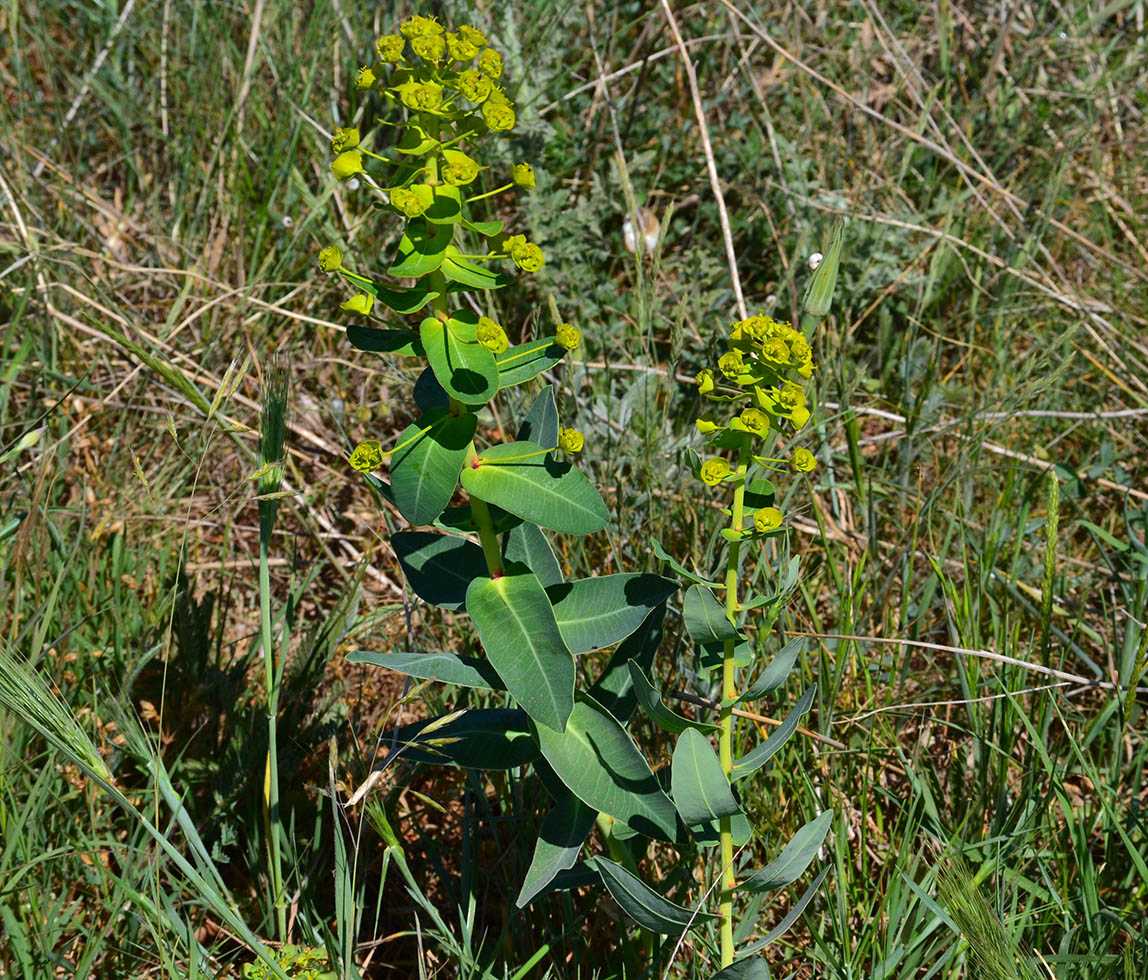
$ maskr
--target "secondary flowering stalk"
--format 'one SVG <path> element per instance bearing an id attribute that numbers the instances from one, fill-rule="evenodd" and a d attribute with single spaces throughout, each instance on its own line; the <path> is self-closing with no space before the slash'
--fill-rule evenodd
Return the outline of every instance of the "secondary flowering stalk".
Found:
<path id="1" fill-rule="evenodd" d="M 737 884 L 734 860 L 731 817 L 725 816 L 720 819 L 720 854 L 723 878 L 719 913 L 721 917 L 721 966 L 726 966 L 733 962 L 735 950 L 733 930 L 733 894 Z M 731 779 L 733 768 L 733 709 L 738 695 L 735 657 L 736 639 L 731 638 L 724 641 L 722 667 L 722 699 L 719 720 L 719 760 L 726 779 Z M 728 620 L 736 629 L 739 610 L 738 572 L 741 548 L 740 536 L 728 544 L 725 578 L 725 609 Z M 748 449 L 743 445 L 739 450 L 736 469 L 733 476 L 734 490 L 729 531 L 740 532 L 744 522 L 745 486 L 749 457 Z"/>
<path id="2" fill-rule="evenodd" d="M 729 524 L 721 534 L 727 542 L 724 607 L 733 635 L 723 641 L 721 664 L 721 702 L 718 737 L 719 762 L 726 779 L 733 783 L 734 708 L 739 696 L 737 657 L 741 613 L 739 572 L 743 545 L 784 533 L 784 514 L 775 505 L 778 490 L 763 474 L 787 469 L 808 474 L 817 464 L 811 452 L 799 446 L 787 460 L 767 452 L 786 430 L 799 431 L 810 418 L 803 387 L 814 371 L 812 348 L 804 335 L 790 325 L 760 314 L 734 323 L 728 334 L 728 349 L 717 358 L 718 383 L 714 372 L 706 368 L 697 375 L 699 394 L 727 413 L 725 422 L 699 417 L 696 428 L 715 450 L 732 452 L 733 462 L 719 454 L 697 462 L 696 475 L 709 487 L 727 486 L 733 490 Z M 732 817 L 723 815 L 719 821 L 721 875 L 720 920 L 721 966 L 728 966 L 735 960 L 734 923 L 734 894 L 737 887 Z"/>

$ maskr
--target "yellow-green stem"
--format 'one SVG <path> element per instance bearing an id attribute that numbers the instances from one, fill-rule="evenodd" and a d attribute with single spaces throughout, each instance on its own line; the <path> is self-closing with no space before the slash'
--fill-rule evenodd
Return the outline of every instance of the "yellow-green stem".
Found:
<path id="1" fill-rule="evenodd" d="M 470 499 L 470 507 L 472 518 L 478 530 L 482 549 L 489 573 L 492 578 L 499 578 L 504 572 L 502 562 L 500 545 L 498 537 L 489 508 L 486 502 L 472 495 Z"/>
<path id="2" fill-rule="evenodd" d="M 722 869 L 722 885 L 720 909 L 721 929 L 721 966 L 725 967 L 733 963 L 735 952 L 733 929 L 733 893 L 736 886 L 731 818 L 727 816 L 720 819 L 720 857 Z M 737 693 L 735 659 L 736 639 L 730 639 L 724 643 L 722 677 L 722 704 L 720 716 L 719 749 L 720 765 L 728 780 L 731 776 L 733 767 L 732 747 L 733 735 L 733 708 Z M 725 583 L 726 615 L 735 626 L 738 610 L 738 573 L 740 553 L 740 542 L 732 541 L 728 544 Z M 735 484 L 730 529 L 740 533 L 744 522 L 745 477 L 747 472 L 749 450 L 744 447 L 740 450 L 735 475 Z"/>

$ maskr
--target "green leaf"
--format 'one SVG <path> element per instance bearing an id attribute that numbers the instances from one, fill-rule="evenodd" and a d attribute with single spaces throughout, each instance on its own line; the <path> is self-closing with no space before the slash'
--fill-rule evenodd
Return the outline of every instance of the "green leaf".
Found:
<path id="1" fill-rule="evenodd" d="M 559 421 L 553 385 L 545 385 L 535 398 L 516 434 L 517 441 L 530 441 L 544 447 L 553 447 L 557 445 Z"/>
<path id="2" fill-rule="evenodd" d="M 711 980 L 770 980 L 771 975 L 767 962 L 763 959 L 756 957 L 750 957 L 735 961 L 734 963 L 714 974 Z"/>
<path id="3" fill-rule="evenodd" d="M 599 856 L 589 860 L 585 863 L 599 873 L 605 886 L 619 906 L 636 922 L 645 929 L 658 934 L 679 935 L 687 929 L 704 925 L 707 920 L 717 919 L 715 915 L 682 907 L 665 898 L 621 865 Z"/>
<path id="4" fill-rule="evenodd" d="M 627 724 L 638 704 L 629 666 L 632 662 L 645 672 L 651 671 L 653 660 L 662 639 L 662 628 L 666 612 L 666 606 L 659 606 L 652 610 L 640 628 L 617 647 L 608 664 L 590 691 L 591 696 L 615 718 L 623 724 Z"/>
<path id="5" fill-rule="evenodd" d="M 730 623 L 723 608 L 709 589 L 696 584 L 689 587 L 686 592 L 683 607 L 683 617 L 687 631 L 693 640 L 701 645 L 719 644 L 738 637 L 737 629 Z"/>
<path id="6" fill-rule="evenodd" d="M 649 718 L 660 728 L 673 734 L 678 734 L 690 729 L 696 729 L 704 731 L 716 731 L 718 726 L 688 719 L 665 706 L 657 689 L 639 663 L 631 660 L 628 665 L 633 691 L 638 704 Z"/>
<path id="7" fill-rule="evenodd" d="M 466 505 L 448 507 L 441 515 L 436 523 L 441 529 L 449 532 L 478 533 L 478 527 L 474 521 L 470 506 Z M 494 529 L 500 535 L 507 534 L 522 523 L 521 519 L 513 515 L 508 514 L 500 508 L 492 506 L 490 510 Z"/>
<path id="8" fill-rule="evenodd" d="M 565 348 L 557 345 L 553 337 L 546 337 L 511 347 L 497 357 L 500 390 L 531 380 L 562 361 L 566 354 Z"/>
<path id="9" fill-rule="evenodd" d="M 831 870 L 832 865 L 825 867 L 808 887 L 798 900 L 789 910 L 780 922 L 762 938 L 745 947 L 743 952 L 748 955 L 765 948 L 786 933 L 798 919 L 815 896 Z"/>
<path id="10" fill-rule="evenodd" d="M 426 220 L 435 224 L 455 224 L 461 221 L 461 201 L 459 188 L 449 185 L 438 185 L 433 188 L 434 198 L 432 204 L 424 213 Z"/>
<path id="11" fill-rule="evenodd" d="M 711 847 L 720 845 L 720 821 L 713 821 L 690 829 L 695 842 L 702 847 Z M 733 842 L 735 848 L 743 847 L 753 836 L 753 829 L 748 819 L 744 813 L 740 812 L 733 815 L 730 822 Z"/>
<path id="12" fill-rule="evenodd" d="M 462 473 L 462 484 L 468 492 L 525 520 L 555 531 L 573 534 L 588 534 L 606 527 L 608 513 L 604 502 L 585 475 L 568 463 L 558 461 L 533 442 L 524 441 L 498 445 L 482 451 Z"/>
<path id="13" fill-rule="evenodd" d="M 466 608 L 475 624 L 490 661 L 515 699 L 539 725 L 560 732 L 564 731 L 574 705 L 575 666 L 573 658 L 563 641 L 543 587 L 533 573 L 476 579 L 467 590 Z"/>
<path id="14" fill-rule="evenodd" d="M 651 609 L 663 603 L 677 588 L 676 581 L 651 574 L 623 573 L 577 580 L 549 588 L 547 593 L 553 605 L 559 628 L 570 650 L 577 654 L 612 646 L 636 630 L 647 617 Z"/>
<path id="15" fill-rule="evenodd" d="M 420 326 L 420 339 L 436 378 L 444 390 L 451 396 L 464 404 L 477 406 L 485 404 L 498 391 L 498 373 L 493 354 L 473 339 L 477 315 L 468 311 L 456 314 L 445 322 L 434 317 L 425 318 Z"/>
<path id="16" fill-rule="evenodd" d="M 409 222 L 399 244 L 395 260 L 388 270 L 389 275 L 401 277 L 421 278 L 439 269 L 443 262 L 445 252 L 449 245 L 453 234 L 453 228 L 449 225 L 436 225 L 416 219 Z"/>
<path id="17" fill-rule="evenodd" d="M 488 662 L 479 659 L 463 657 L 443 652 L 418 653 L 404 652 L 379 653 L 368 651 L 356 651 L 347 657 L 350 663 L 380 667 L 413 677 L 484 690 L 503 690 L 501 681 Z"/>
<path id="18" fill-rule="evenodd" d="M 439 145 L 439 141 L 427 135 L 425 131 L 416 124 L 408 123 L 395 147 L 400 153 L 414 155 L 424 155 Z"/>
<path id="19" fill-rule="evenodd" d="M 1120 552 L 1124 552 L 1129 550 L 1129 545 L 1114 536 L 1108 531 L 1102 527 L 1088 520 L 1082 519 L 1078 522 L 1108 545 Z"/>
<path id="20" fill-rule="evenodd" d="M 620 723 L 591 698 L 584 696 L 575 704 L 564 733 L 539 726 L 537 733 L 543 756 L 570 791 L 591 808 L 611 815 L 640 833 L 672 840 L 677 837 L 677 816 L 672 803 L 663 791 L 648 764 Z"/>
<path id="21" fill-rule="evenodd" d="M 774 861 L 742 881 L 738 887 L 751 892 L 774 890 L 790 884 L 802 875 L 816 855 L 824 840 L 832 823 L 833 811 L 828 809 L 800 828 Z"/>
<path id="22" fill-rule="evenodd" d="M 690 727 L 679 736 L 673 755 L 671 771 L 671 788 L 676 808 L 687 826 L 698 826 L 739 812 L 739 807 L 708 738 Z"/>
<path id="23" fill-rule="evenodd" d="M 531 862 L 516 901 L 517 908 L 523 908 L 550 884 L 560 872 L 573 867 L 583 844 L 594 824 L 597 812 L 586 806 L 572 794 L 563 789 L 551 810 L 543 822 Z"/>
<path id="24" fill-rule="evenodd" d="M 434 764 L 453 764 L 464 768 L 485 769 L 512 769 L 531 763 L 538 757 L 538 747 L 525 712 L 514 709 L 471 709 L 417 722 L 383 734 L 380 743 L 401 748 L 401 758 L 407 761 Z"/>
<path id="25" fill-rule="evenodd" d="M 724 660 L 724 643 L 712 643 L 699 647 L 699 668 L 704 671 L 721 670 Z M 755 655 L 752 643 L 747 639 L 740 637 L 734 648 L 734 665 L 739 669 L 745 668 L 753 664 Z"/>
<path id="26" fill-rule="evenodd" d="M 785 744 L 795 731 L 801 718 L 811 707 L 816 691 L 816 683 L 809 687 L 783 721 L 770 735 L 765 741 L 759 744 L 743 757 L 735 760 L 731 778 L 735 781 L 745 778 L 761 768 Z"/>
<path id="27" fill-rule="evenodd" d="M 402 356 L 413 356 L 423 354 L 419 340 L 412 331 L 397 329 L 378 329 L 350 323 L 346 329 L 347 339 L 355 349 L 367 352 L 392 354 Z"/>
<path id="28" fill-rule="evenodd" d="M 752 479 L 746 484 L 744 503 L 745 507 L 750 510 L 754 510 L 774 504 L 777 489 L 769 479 Z"/>
<path id="29" fill-rule="evenodd" d="M 523 523 L 513 528 L 505 538 L 504 556 L 506 560 L 523 564 L 535 574 L 544 587 L 560 585 L 564 580 L 561 569 L 550 543 L 543 532 L 535 524 Z"/>
<path id="30" fill-rule="evenodd" d="M 420 423 L 408 427 L 399 437 L 397 445 L 414 440 L 392 456 L 390 474 L 396 506 L 405 518 L 413 524 L 428 524 L 438 517 L 453 496 L 477 422 L 476 417 L 470 413 L 457 416 L 424 416 Z M 432 425 L 429 431 L 419 435 L 420 430 L 428 426 Z"/>
<path id="31" fill-rule="evenodd" d="M 669 565 L 672 570 L 682 577 L 701 586 L 713 589 L 721 588 L 721 584 L 707 580 L 688 569 L 669 554 L 657 539 L 652 539 L 651 544 L 656 556 Z"/>
<path id="32" fill-rule="evenodd" d="M 437 410 L 439 414 L 445 414 L 450 406 L 450 397 L 439 383 L 431 367 L 426 367 L 419 375 L 415 382 L 413 389 L 413 395 L 416 403 L 422 413 L 429 414 Z"/>
<path id="33" fill-rule="evenodd" d="M 464 216 L 462 222 L 464 227 L 481 235 L 488 238 L 498 236 L 502 231 L 504 226 L 502 221 L 496 220 L 474 220 Z"/>
<path id="34" fill-rule="evenodd" d="M 747 691 L 738 698 L 738 703 L 744 703 L 758 699 L 782 686 L 791 672 L 797 657 L 803 652 L 807 644 L 805 637 L 797 637 L 789 641 L 770 662 Z"/>
<path id="35" fill-rule="evenodd" d="M 373 289 L 365 289 L 375 295 L 378 300 L 395 312 L 405 315 L 411 314 L 420 310 L 440 295 L 439 291 L 431 290 L 425 281 L 406 288 L 391 288 L 375 284 Z"/>
<path id="36" fill-rule="evenodd" d="M 466 591 L 472 581 L 489 574 L 481 548 L 469 541 L 454 536 L 422 531 L 403 531 L 392 535 L 391 542 L 408 583 L 419 597 L 430 604 L 456 610 L 465 606 Z"/>
<path id="37" fill-rule="evenodd" d="M 504 274 L 495 272 L 462 256 L 454 245 L 447 245 L 441 265 L 442 272 L 449 281 L 477 290 L 492 290 L 500 288 L 513 282 L 513 278 Z"/>

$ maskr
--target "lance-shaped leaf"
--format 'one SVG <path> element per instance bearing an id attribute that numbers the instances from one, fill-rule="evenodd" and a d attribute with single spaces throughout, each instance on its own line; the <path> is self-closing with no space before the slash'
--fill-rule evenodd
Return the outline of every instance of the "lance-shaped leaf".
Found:
<path id="1" fill-rule="evenodd" d="M 476 221 L 464 215 L 462 222 L 464 227 L 485 237 L 494 237 L 501 233 L 504 226 L 502 221 L 494 220 L 482 220 Z"/>
<path id="2" fill-rule="evenodd" d="M 347 657 L 350 663 L 382 667 L 408 676 L 478 689 L 503 690 L 503 684 L 489 663 L 481 659 L 464 657 L 444 652 L 415 653 L 411 652 L 387 652 L 356 651 Z"/>
<path id="3" fill-rule="evenodd" d="M 538 747 L 525 712 L 514 709 L 471 709 L 417 722 L 383 734 L 381 744 L 401 750 L 401 758 L 407 761 L 432 764 L 451 764 L 466 768 L 499 770 L 516 768 L 534 761 L 538 756 Z"/>
<path id="4" fill-rule="evenodd" d="M 770 980 L 771 976 L 768 965 L 765 960 L 757 957 L 749 957 L 737 961 L 712 976 L 711 980 Z"/>
<path id="5" fill-rule="evenodd" d="M 520 441 L 530 441 L 544 447 L 552 447 L 557 445 L 559 421 L 553 385 L 546 385 L 535 398 L 517 431 L 516 439 Z"/>
<path id="6" fill-rule="evenodd" d="M 441 265 L 442 272 L 447 279 L 462 286 L 480 290 L 492 290 L 500 288 L 512 282 L 513 278 L 502 273 L 495 272 L 464 257 L 454 245 L 447 245 Z"/>
<path id="7" fill-rule="evenodd" d="M 801 718 L 811 707 L 816 691 L 816 684 L 812 684 L 802 696 L 780 725 L 771 733 L 769 737 L 744 756 L 735 761 L 731 778 L 735 781 L 745 778 L 760 769 L 785 744 L 795 731 Z"/>
<path id="8" fill-rule="evenodd" d="M 523 908 L 554 881 L 558 874 L 573 867 L 583 843 L 593 827 L 597 812 L 585 805 L 572 794 L 563 789 L 550 812 L 543 822 L 530 865 L 516 901 L 517 907 Z"/>
<path id="9" fill-rule="evenodd" d="M 504 556 L 508 561 L 522 563 L 535 574 L 544 587 L 548 587 L 561 584 L 564 580 L 561 569 L 550 543 L 543 532 L 536 525 L 529 523 L 522 523 L 511 529 L 505 540 Z"/>
<path id="10" fill-rule="evenodd" d="M 666 612 L 666 606 L 657 606 L 647 617 L 640 628 L 617 647 L 608 664 L 589 692 L 595 700 L 624 725 L 628 723 L 637 705 L 636 695 L 629 666 L 632 662 L 644 672 L 649 672 L 662 637 L 662 629 Z"/>
<path id="11" fill-rule="evenodd" d="M 708 739 L 695 729 L 688 729 L 679 736 L 673 755 L 671 771 L 671 785 L 675 806 L 687 826 L 698 826 L 739 812 L 739 808 L 718 759 Z"/>
<path id="12" fill-rule="evenodd" d="M 833 810 L 827 810 L 799 829 L 776 858 L 765 867 L 755 872 L 740 883 L 739 888 L 752 892 L 772 890 L 786 886 L 801 876 L 813 860 L 825 839 L 832 822 Z"/>
<path id="13" fill-rule="evenodd" d="M 390 276 L 420 278 L 439 269 L 443 262 L 445 250 L 449 247 L 453 234 L 453 228 L 449 225 L 437 225 L 416 219 L 409 223 L 399 243 L 395 260 L 388 270 Z"/>
<path id="14" fill-rule="evenodd" d="M 349 324 L 346 328 L 346 335 L 352 346 L 361 351 L 391 354 L 405 356 L 422 355 L 422 348 L 417 336 L 409 330 L 395 329 L 381 329 L 354 324 Z"/>
<path id="15" fill-rule="evenodd" d="M 391 542 L 409 585 L 419 597 L 430 604 L 457 610 L 465 604 L 467 588 L 473 580 L 489 574 L 481 548 L 469 541 L 456 536 L 420 531 L 402 531 L 392 535 Z"/>
<path id="16" fill-rule="evenodd" d="M 663 603 L 678 588 L 675 581 L 652 574 L 622 573 L 577 580 L 548 589 L 547 593 L 553 605 L 559 628 L 568 646 L 576 654 L 611 646 L 628 636 L 640 626 L 653 608 Z"/>
<path id="17" fill-rule="evenodd" d="M 546 337 L 511 347 L 496 358 L 499 372 L 499 385 L 501 389 L 521 384 L 534 378 L 558 364 L 566 355 L 566 349 L 558 345 L 553 337 Z"/>
<path id="18" fill-rule="evenodd" d="M 430 412 L 418 423 L 407 428 L 400 436 L 396 445 L 403 446 L 391 458 L 391 486 L 396 505 L 404 517 L 413 524 L 428 524 L 437 518 L 453 496 L 477 422 L 475 415 L 446 416 Z"/>
<path id="19" fill-rule="evenodd" d="M 468 492 L 525 520 L 555 531 L 573 534 L 588 534 L 602 529 L 607 524 L 608 514 L 604 501 L 584 474 L 569 463 L 559 461 L 534 442 L 525 441 L 498 445 L 482 451 L 464 470 L 461 477 L 463 486 Z"/>
<path id="20" fill-rule="evenodd" d="M 696 584 L 690 586 L 686 591 L 683 606 L 683 617 L 687 631 L 694 641 L 705 646 L 724 643 L 724 641 L 737 638 L 738 634 L 736 629 L 726 616 L 726 612 L 709 589 Z"/>
<path id="21" fill-rule="evenodd" d="M 404 315 L 417 312 L 441 294 L 437 291 L 430 289 L 428 283 L 424 281 L 407 288 L 392 288 L 372 282 L 356 282 L 359 286 L 389 308 Z"/>
<path id="22" fill-rule="evenodd" d="M 782 686 L 791 672 L 797 657 L 803 652 L 806 644 L 805 638 L 797 637 L 789 641 L 770 662 L 747 691 L 738 698 L 738 704 L 756 700 Z"/>
<path id="23" fill-rule="evenodd" d="M 498 373 L 493 354 L 474 339 L 474 329 L 478 316 L 468 310 L 454 315 L 445 322 L 435 317 L 425 318 L 420 326 L 420 340 L 436 378 L 444 390 L 452 397 L 466 405 L 483 405 L 498 391 Z"/>
<path id="24" fill-rule="evenodd" d="M 764 936 L 743 948 L 744 954 L 749 955 L 767 947 L 787 932 L 793 925 L 812 901 L 831 870 L 832 866 L 828 865 L 823 869 L 806 889 L 798 900 L 789 910 L 779 923 Z"/>
<path id="25" fill-rule="evenodd" d="M 688 569 L 671 555 L 666 550 L 657 539 L 652 539 L 651 544 L 656 556 L 667 563 L 673 571 L 689 581 L 708 588 L 721 588 L 720 583 L 709 581 Z"/>
<path id="26" fill-rule="evenodd" d="M 598 872 L 605 886 L 619 906 L 636 922 L 645 929 L 658 934 L 679 935 L 687 929 L 704 925 L 706 921 L 718 918 L 712 914 L 683 907 L 665 898 L 621 865 L 599 856 L 588 860 L 586 864 Z"/>
<path id="27" fill-rule="evenodd" d="M 619 722 L 587 695 L 575 704 L 564 733 L 540 725 L 537 732 L 542 754 L 566 787 L 588 806 L 600 812 L 608 813 L 640 833 L 672 840 L 678 835 L 676 811 L 644 758 Z"/>
<path id="28" fill-rule="evenodd" d="M 673 711 L 663 703 L 659 691 L 638 662 L 630 661 L 627 665 L 631 678 L 633 694 L 638 704 L 646 715 L 662 730 L 675 734 L 679 734 L 690 729 L 697 729 L 703 731 L 716 731 L 719 726 L 691 720 Z"/>
<path id="29" fill-rule="evenodd" d="M 515 699 L 539 725 L 560 732 L 564 731 L 574 705 L 575 665 L 558 629 L 552 608 L 541 584 L 533 573 L 475 579 L 467 591 L 466 608 L 474 622 L 491 663 Z"/>

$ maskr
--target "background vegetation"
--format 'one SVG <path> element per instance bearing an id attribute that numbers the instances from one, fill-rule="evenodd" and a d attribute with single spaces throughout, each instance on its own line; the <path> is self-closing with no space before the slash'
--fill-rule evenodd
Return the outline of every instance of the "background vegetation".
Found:
<path id="1" fill-rule="evenodd" d="M 338 331 L 337 291 L 313 264 L 320 243 L 388 243 L 365 198 L 329 179 L 326 133 L 353 107 L 352 68 L 406 7 L 273 0 L 88 3 L 34 0 L 0 8 L 0 146 L 0 608 L 5 682 L 0 747 L 0 976 L 226 975 L 251 958 L 226 909 L 260 935 L 271 935 L 261 792 L 265 751 L 253 492 L 261 379 L 276 351 L 291 373 L 290 465 L 271 561 L 280 635 L 288 653 L 279 738 L 292 935 L 348 975 L 543 976 L 618 976 L 625 925 L 606 900 L 574 892 L 510 911 L 534 838 L 510 830 L 539 806 L 514 782 L 440 769 L 387 770 L 359 807 L 339 808 L 368 775 L 384 728 L 443 709 L 440 691 L 346 664 L 345 654 L 455 630 L 407 601 L 366 486 L 349 479 L 342 453 L 359 438 L 389 438 L 409 421 L 397 362 L 354 355 Z M 1045 975 L 1080 978 L 1148 975 L 1144 696 L 1134 694 L 1148 649 L 1148 334 L 1148 66 L 1143 3 L 712 3 L 674 4 L 699 80 L 748 305 L 791 315 L 808 274 L 805 260 L 840 213 L 850 218 L 833 316 L 817 336 L 817 495 L 794 516 L 790 547 L 803 555 L 802 599 L 785 628 L 820 636 L 782 702 L 818 680 L 810 737 L 791 741 L 747 804 L 766 841 L 783 840 L 819 808 L 836 808 L 820 892 L 770 957 L 778 975 L 856 978 L 1007 976 L 1019 942 Z M 535 161 L 540 186 L 516 220 L 547 250 L 546 273 L 500 295 L 499 321 L 525 333 L 551 297 L 586 333 L 588 350 L 560 376 L 564 413 L 581 427 L 616 523 L 563 559 L 576 574 L 652 568 L 651 538 L 707 567 L 716 526 L 681 460 L 698 406 L 688 378 L 709 358 L 734 309 L 730 280 L 683 66 L 659 4 L 433 4 L 448 17 L 469 16 L 505 50 L 523 121 L 507 154 Z M 60 739 L 45 739 L 28 664 L 52 683 L 112 773 L 121 798 L 109 797 Z M 640 265 L 620 245 L 626 182 L 666 223 L 661 257 Z M 663 687 L 705 689 L 679 642 L 659 655 Z M 706 956 L 685 949 L 674 975 L 710 976 Z M 783 918 L 801 889 L 761 911 L 759 935 Z M 673 879 L 652 857 L 648 878 Z"/>

